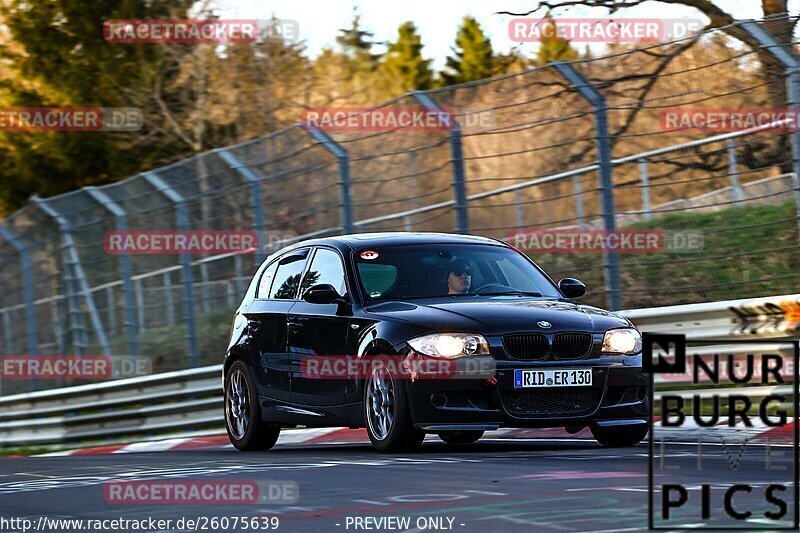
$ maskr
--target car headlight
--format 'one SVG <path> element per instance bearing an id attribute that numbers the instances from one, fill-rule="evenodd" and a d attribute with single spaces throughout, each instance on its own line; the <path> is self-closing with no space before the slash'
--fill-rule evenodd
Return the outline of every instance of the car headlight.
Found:
<path id="1" fill-rule="evenodd" d="M 488 343 L 483 336 L 474 334 L 446 333 L 432 333 L 408 341 L 408 344 L 418 353 L 434 357 L 453 358 L 475 355 L 489 355 Z"/>
<path id="2" fill-rule="evenodd" d="M 640 333 L 637 330 L 630 328 L 624 329 L 616 329 L 610 330 L 605 333 L 602 345 L 602 352 L 607 353 L 631 355 L 639 353 L 642 349 L 642 341 Z"/>

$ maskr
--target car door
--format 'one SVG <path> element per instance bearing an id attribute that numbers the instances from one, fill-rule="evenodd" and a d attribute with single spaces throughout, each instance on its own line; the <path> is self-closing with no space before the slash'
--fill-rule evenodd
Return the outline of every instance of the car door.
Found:
<path id="1" fill-rule="evenodd" d="M 350 326 L 352 317 L 349 305 L 341 303 L 323 304 L 306 302 L 302 298 L 303 293 L 313 285 L 330 284 L 345 298 L 349 298 L 343 261 L 339 252 L 331 248 L 317 247 L 302 282 L 299 299 L 289 314 L 288 347 L 292 364 L 291 387 L 291 402 L 298 404 L 324 406 L 344 404 L 347 376 L 343 374 L 342 379 L 331 379 L 330 372 L 320 380 L 320 374 L 308 371 L 316 368 L 308 364 L 311 359 L 330 363 L 319 368 L 346 371 L 347 356 L 355 353 L 355 348 L 349 346 Z M 341 360 L 341 365 L 329 364 Z M 357 336 L 352 333 L 351 340 Z"/>
<path id="2" fill-rule="evenodd" d="M 252 355 L 257 362 L 256 374 L 265 391 L 266 396 L 274 399 L 286 401 L 290 401 L 290 362 L 287 350 L 287 318 L 291 307 L 295 305 L 301 277 L 305 267 L 310 250 L 308 248 L 289 252 L 277 259 L 268 266 L 262 274 L 256 298 L 245 313 L 249 333 L 255 340 L 254 345 L 258 353 Z"/>

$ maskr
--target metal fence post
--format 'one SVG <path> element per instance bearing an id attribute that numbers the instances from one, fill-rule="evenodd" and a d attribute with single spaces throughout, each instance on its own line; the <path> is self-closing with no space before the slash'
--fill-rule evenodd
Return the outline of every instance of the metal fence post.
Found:
<path id="1" fill-rule="evenodd" d="M 110 285 L 105 288 L 108 323 L 107 328 L 111 336 L 119 334 L 116 312 L 116 305 L 113 287 L 114 286 Z"/>
<path id="2" fill-rule="evenodd" d="M 227 306 L 230 308 L 235 308 L 234 284 L 229 281 L 225 282 L 226 292 L 226 296 Z"/>
<path id="3" fill-rule="evenodd" d="M 146 328 L 145 310 L 145 306 L 142 281 L 141 277 L 134 280 L 136 307 L 138 315 L 138 324 L 139 332 L 144 332 Z"/>
<path id="4" fill-rule="evenodd" d="M 251 209 L 253 214 L 254 228 L 258 235 L 258 251 L 256 255 L 259 264 L 265 260 L 267 256 L 266 250 L 267 242 L 265 231 L 265 221 L 263 209 L 263 194 L 261 188 L 262 177 L 252 169 L 241 161 L 231 152 L 225 149 L 217 149 L 213 151 L 232 169 L 244 178 L 250 186 Z"/>
<path id="5" fill-rule="evenodd" d="M 237 253 L 234 257 L 234 269 L 236 280 L 236 286 L 238 294 L 244 294 L 245 290 L 243 279 L 243 273 L 241 255 Z"/>
<path id="6" fill-rule="evenodd" d="M 191 368 L 199 366 L 199 357 L 196 330 L 195 315 L 193 303 L 193 280 L 191 258 L 189 254 L 184 253 L 179 256 L 182 268 L 182 280 L 184 291 L 184 309 L 187 331 L 188 350 Z M 185 199 L 165 182 L 153 171 L 141 173 L 143 178 L 175 205 L 176 213 L 176 224 L 179 231 L 188 231 L 188 216 Z"/>
<path id="7" fill-rule="evenodd" d="M 525 225 L 524 210 L 522 206 L 522 198 L 520 189 L 515 189 L 514 193 L 515 201 L 515 211 L 517 228 L 522 229 Z"/>
<path id="8" fill-rule="evenodd" d="M 87 343 L 85 322 L 77 289 L 75 285 L 76 283 L 71 264 L 62 235 L 62 242 L 61 246 L 63 267 L 64 265 L 63 278 L 65 298 L 65 310 L 67 317 L 65 324 L 65 331 L 68 335 L 76 354 L 82 355 L 86 353 Z"/>
<path id="9" fill-rule="evenodd" d="M 610 135 L 608 130 L 607 109 L 605 98 L 570 63 L 556 62 L 552 66 L 594 107 L 595 129 L 595 139 L 598 161 L 602 211 L 602 216 L 605 232 L 612 232 L 616 231 L 614 197 L 612 173 Z M 604 250 L 603 257 L 606 287 L 607 305 L 611 310 L 618 310 L 622 308 L 622 296 L 620 282 L 619 255 L 614 251 Z"/>
<path id="10" fill-rule="evenodd" d="M 73 237 L 71 233 L 72 225 L 44 200 L 35 195 L 30 200 L 56 222 L 60 229 L 64 246 L 65 264 L 65 283 L 75 299 L 74 304 L 77 304 L 77 291 L 81 292 L 85 301 L 96 336 L 104 355 L 111 355 L 111 351 L 90 289 L 84 273 Z M 79 354 L 83 354 L 86 346 L 85 332 L 82 326 L 78 326 L 78 340 L 75 344 Z M 73 314 L 80 314 L 79 306 L 72 309 Z"/>
<path id="11" fill-rule="evenodd" d="M 340 196 L 342 226 L 343 232 L 347 234 L 353 233 L 354 229 L 350 183 L 349 154 L 345 149 L 324 131 L 317 128 L 309 124 L 301 124 L 301 126 L 311 137 L 317 141 L 337 159 Z"/>
<path id="12" fill-rule="evenodd" d="M 59 297 L 57 296 L 52 299 L 50 303 L 51 321 L 53 329 L 53 333 L 57 346 L 57 353 L 66 353 L 66 340 L 61 323 L 58 318 L 60 315 L 60 311 L 58 301 L 59 298 L 64 298 L 66 304 L 66 297 Z"/>
<path id="13" fill-rule="evenodd" d="M 209 314 L 211 310 L 209 279 L 208 267 L 206 262 L 201 262 L 199 263 L 201 278 L 201 303 L 204 314 Z"/>
<path id="14" fill-rule="evenodd" d="M 17 238 L 6 228 L 0 227 L 0 237 L 9 242 L 19 253 L 22 272 L 23 290 L 23 296 L 25 304 L 25 309 L 27 338 L 29 355 L 35 355 L 39 353 L 38 346 L 36 323 L 35 302 L 35 294 L 33 280 L 33 271 L 28 247 L 21 240 Z"/>
<path id="15" fill-rule="evenodd" d="M 430 111 L 450 115 L 451 126 L 449 130 L 453 179 L 452 184 L 453 188 L 456 214 L 456 232 L 463 234 L 469 234 L 468 203 L 466 190 L 461 128 L 457 121 L 425 91 L 411 91 L 410 94 L 424 107 Z"/>
<path id="16" fill-rule="evenodd" d="M 727 146 L 729 169 L 729 174 L 732 190 L 732 198 L 734 202 L 739 202 L 743 200 L 743 192 L 739 181 L 736 149 L 736 145 L 733 139 L 727 139 Z"/>
<path id="17" fill-rule="evenodd" d="M 648 164 L 647 159 L 642 159 L 639 161 L 640 167 L 640 175 L 642 190 L 642 209 L 644 216 L 643 215 L 644 220 L 648 220 L 652 219 L 652 214 L 650 200 Z"/>
<path id="18" fill-rule="evenodd" d="M 171 275 L 170 272 L 165 272 L 163 275 L 163 280 L 164 286 L 166 307 L 167 313 L 167 321 L 168 325 L 175 325 L 174 308 L 174 303 L 172 291 Z"/>
<path id="19" fill-rule="evenodd" d="M 576 174 L 573 178 L 573 182 L 574 192 L 576 196 L 576 215 L 579 229 L 583 227 L 585 223 L 584 218 L 584 209 L 582 187 L 582 177 L 580 174 Z"/>
<path id="20" fill-rule="evenodd" d="M 786 68 L 785 72 L 787 88 L 787 110 L 796 118 L 800 112 L 800 60 L 791 51 L 791 45 L 784 47 L 766 30 L 755 21 L 744 21 L 739 25 L 777 60 Z M 791 126 L 790 141 L 792 149 L 793 186 L 796 205 L 796 218 L 798 230 L 798 234 L 800 238 L 800 124 L 794 122 Z"/>
<path id="21" fill-rule="evenodd" d="M 122 278 L 125 313 L 125 325 L 130 355 L 138 355 L 137 322 L 133 294 L 131 257 L 126 253 L 122 253 L 119 257 L 120 261 L 119 266 Z M 115 202 L 103 192 L 92 186 L 88 186 L 83 189 L 97 202 L 111 213 L 114 218 L 117 231 L 123 233 L 127 231 L 127 214 L 122 207 Z"/>
<path id="22" fill-rule="evenodd" d="M 7 355 L 13 355 L 14 350 L 13 345 L 12 338 L 10 314 L 11 310 L 7 310 L 2 313 L 3 334 L 4 340 L 4 349 Z"/>

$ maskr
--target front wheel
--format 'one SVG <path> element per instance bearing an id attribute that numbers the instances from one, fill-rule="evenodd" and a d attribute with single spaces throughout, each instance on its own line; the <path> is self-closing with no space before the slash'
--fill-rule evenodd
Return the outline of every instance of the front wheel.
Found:
<path id="1" fill-rule="evenodd" d="M 639 443 L 644 439 L 648 432 L 648 424 L 643 424 L 628 426 L 617 426 L 603 427 L 593 424 L 590 429 L 593 436 L 599 443 L 606 447 L 630 447 Z"/>
<path id="2" fill-rule="evenodd" d="M 447 431 L 439 432 L 438 435 L 441 440 L 448 444 L 471 444 L 477 442 L 483 435 L 485 431 L 477 430 L 473 430 L 471 431 Z"/>
<path id="3" fill-rule="evenodd" d="M 373 447 L 379 451 L 386 452 L 411 451 L 419 447 L 424 439 L 425 432 L 414 428 L 405 390 L 402 382 L 392 376 L 386 363 L 379 358 L 372 363 L 369 376 L 365 381 L 364 392 L 364 408 L 367 432 Z"/>
<path id="4" fill-rule="evenodd" d="M 247 366 L 243 361 L 237 360 L 230 367 L 225 383 L 225 413 L 226 427 L 229 438 L 234 447 L 241 451 L 262 451 L 270 449 L 275 445 L 280 433 L 280 425 L 263 422 L 256 388 Z"/>

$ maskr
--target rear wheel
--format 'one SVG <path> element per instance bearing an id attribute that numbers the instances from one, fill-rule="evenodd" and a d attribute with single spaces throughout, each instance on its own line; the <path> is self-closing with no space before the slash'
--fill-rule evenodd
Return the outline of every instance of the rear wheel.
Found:
<path id="1" fill-rule="evenodd" d="M 625 426 L 617 426 L 603 427 L 592 424 L 590 429 L 595 439 L 601 444 L 606 447 L 628 447 L 636 445 L 644 439 L 648 432 L 648 425 L 644 424 Z"/>
<path id="2" fill-rule="evenodd" d="M 485 431 L 477 430 L 471 431 L 444 431 L 438 433 L 439 438 L 448 444 L 471 444 L 477 442 L 483 435 Z"/>
<path id="3" fill-rule="evenodd" d="M 367 433 L 373 446 L 379 451 L 388 452 L 410 451 L 420 447 L 425 435 L 423 431 L 414 428 L 405 390 L 403 384 L 399 379 L 392 376 L 386 363 L 380 358 L 376 358 L 371 367 L 369 377 L 365 380 L 364 393 L 364 407 Z"/>
<path id="4" fill-rule="evenodd" d="M 275 445 L 280 433 L 280 425 L 263 422 L 256 388 L 246 364 L 240 360 L 236 360 L 231 366 L 228 372 L 225 383 L 225 411 L 226 427 L 229 439 L 236 449 L 243 451 L 261 451 L 270 449 Z"/>

